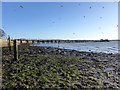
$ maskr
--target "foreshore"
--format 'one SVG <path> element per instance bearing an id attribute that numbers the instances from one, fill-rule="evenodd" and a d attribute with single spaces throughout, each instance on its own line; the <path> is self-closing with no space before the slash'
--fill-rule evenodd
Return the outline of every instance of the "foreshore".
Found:
<path id="1" fill-rule="evenodd" d="M 5 46 L 2 50 L 2 79 L 2 85 L 3 89 L 6 88 L 57 88 L 77 88 L 75 89 L 84 88 L 97 88 L 95 89 L 101 88 L 105 88 L 110 89 L 108 88 L 120 89 L 120 65 L 119 54 L 109 54 L 101 53 L 85 52 L 81 52 L 74 50 L 62 49 L 50 47 L 45 47 L 29 46 L 29 44 L 23 44 L 19 45 L 19 59 L 15 62 L 13 56 L 13 46 L 11 51 L 6 47 Z"/>

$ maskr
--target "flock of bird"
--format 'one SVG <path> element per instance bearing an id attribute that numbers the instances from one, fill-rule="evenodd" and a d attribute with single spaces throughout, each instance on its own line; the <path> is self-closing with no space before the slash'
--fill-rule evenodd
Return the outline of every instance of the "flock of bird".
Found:
<path id="1" fill-rule="evenodd" d="M 23 8 L 25 8 L 21 5 L 18 7 Z M 60 7 L 65 7 L 62 5 L 60 5 Z M 89 8 L 90 9 L 92 9 L 91 5 Z M 86 18 L 86 16 L 83 16 L 83 18 Z M 56 23 L 54 21 L 51 23 Z M 13 10 L 16 12 L 16 9 Z M 104 9 L 104 5 L 102 8 Z M 79 4 L 78 4 L 79 6 L 81 5 Z M 99 18 L 102 19 L 102 17 Z"/>
<path id="2" fill-rule="evenodd" d="M 23 8 L 25 8 L 21 5 L 18 7 Z M 83 16 L 84 20 L 86 17 L 87 16 Z M 65 7 L 62 5 L 60 5 L 60 7 Z M 91 5 L 89 8 L 90 9 L 92 9 Z M 52 21 L 52 23 L 55 23 L 55 21 Z M 16 12 L 16 9 L 13 10 Z M 104 5 L 102 8 L 104 9 Z M 78 4 L 79 6 L 81 5 L 79 4 Z M 102 17 L 99 18 L 102 19 Z M 98 28 L 101 29 L 101 27 Z M 75 34 L 74 32 L 73 34 Z M 118 28 L 118 25 L 117 26 Z"/>

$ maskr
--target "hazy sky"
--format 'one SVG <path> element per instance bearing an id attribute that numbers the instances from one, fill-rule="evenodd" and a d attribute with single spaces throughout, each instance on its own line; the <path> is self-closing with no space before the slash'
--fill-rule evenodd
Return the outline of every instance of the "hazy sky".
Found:
<path id="1" fill-rule="evenodd" d="M 18 38 L 37 39 L 117 39 L 118 37 L 118 26 L 117 28 L 118 22 L 118 3 L 116 2 L 68 2 L 15 2 L 3 2 L 2 5 L 2 26 L 1 28 L 9 35 L 14 38 Z"/>

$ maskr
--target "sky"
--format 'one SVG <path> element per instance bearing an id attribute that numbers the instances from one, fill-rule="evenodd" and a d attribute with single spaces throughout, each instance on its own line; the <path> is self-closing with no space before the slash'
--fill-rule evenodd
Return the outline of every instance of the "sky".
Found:
<path id="1" fill-rule="evenodd" d="M 82 40 L 90 40 L 109 39 L 118 39 L 118 26 L 117 28 L 118 22 L 118 3 L 116 2 L 2 2 L 2 27 L 0 27 L 1 28 L 9 35 L 13 38 L 16 39 L 20 38 L 33 39 L 68 39 L 75 40 L 73 39 Z"/>

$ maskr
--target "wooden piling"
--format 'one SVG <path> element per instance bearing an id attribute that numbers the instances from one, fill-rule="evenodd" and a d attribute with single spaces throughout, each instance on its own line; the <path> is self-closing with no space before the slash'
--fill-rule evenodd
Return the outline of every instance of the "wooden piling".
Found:
<path id="1" fill-rule="evenodd" d="M 14 60 L 17 60 L 18 58 L 18 49 L 17 40 L 14 40 Z"/>
<path id="2" fill-rule="evenodd" d="M 8 34 L 8 43 L 9 51 L 11 51 L 11 45 L 10 36 Z"/>
<path id="3" fill-rule="evenodd" d="M 58 43 L 60 43 L 60 40 L 58 40 Z"/>
<path id="4" fill-rule="evenodd" d="M 37 43 L 40 43 L 39 39 L 38 41 L 37 39 Z"/>
<path id="5" fill-rule="evenodd" d="M 20 38 L 20 44 L 22 44 L 22 40 Z"/>
<path id="6" fill-rule="evenodd" d="M 56 43 L 57 43 L 57 40 L 53 41 Z"/>
<path id="7" fill-rule="evenodd" d="M 51 43 L 53 43 L 53 40 L 51 40 Z"/>
<path id="8" fill-rule="evenodd" d="M 42 44 L 43 43 L 46 41 L 42 40 Z"/>
<path id="9" fill-rule="evenodd" d="M 27 41 L 26 39 L 26 43 L 29 43 L 28 39 Z"/>
<path id="10" fill-rule="evenodd" d="M 34 43 L 34 40 L 32 40 L 32 43 Z"/>

